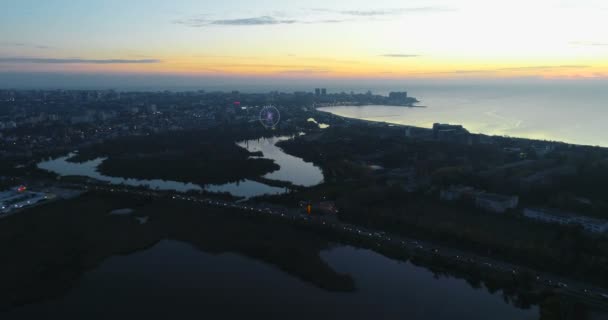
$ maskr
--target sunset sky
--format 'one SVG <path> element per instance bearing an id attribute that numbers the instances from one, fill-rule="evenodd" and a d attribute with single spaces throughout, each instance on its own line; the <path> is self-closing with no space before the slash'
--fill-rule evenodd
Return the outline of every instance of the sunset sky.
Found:
<path id="1" fill-rule="evenodd" d="M 305 1 L 263 0 L 252 1 L 234 0 L 211 1 L 113 0 L 100 1 L 36 0 L 0 0 L 0 72 L 9 73 L 37 72 L 56 72 L 76 74 L 151 74 L 225 76 L 256 76 L 282 78 L 399 78 L 490 77 L 597 78 L 608 77 L 608 2 L 603 0 L 450 0 Z"/>

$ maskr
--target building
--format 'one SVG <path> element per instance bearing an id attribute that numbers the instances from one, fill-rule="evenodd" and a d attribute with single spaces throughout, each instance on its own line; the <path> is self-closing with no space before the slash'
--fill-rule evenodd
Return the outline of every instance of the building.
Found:
<path id="1" fill-rule="evenodd" d="M 475 196 L 475 205 L 479 208 L 492 212 L 499 213 L 503 213 L 508 210 L 517 208 L 520 199 L 516 196 L 511 196 L 489 193 L 480 193 Z"/>
<path id="2" fill-rule="evenodd" d="M 608 231 L 608 221 L 606 220 L 576 215 L 571 218 L 571 223 L 579 225 L 583 227 L 586 231 L 594 233 L 604 233 Z"/>
<path id="3" fill-rule="evenodd" d="M 440 199 L 443 201 L 455 201 L 463 199 L 471 199 L 482 192 L 475 189 L 475 188 L 467 186 L 451 186 L 446 189 L 442 189 L 440 192 Z"/>
<path id="4" fill-rule="evenodd" d="M 564 225 L 570 224 L 571 215 L 570 215 L 555 211 L 554 212 L 550 212 L 544 209 L 535 209 L 525 208 L 523 211 L 523 215 L 528 218 L 548 223 L 552 223 Z"/>
<path id="5" fill-rule="evenodd" d="M 412 131 L 412 127 L 409 127 L 409 126 L 405 128 L 405 136 L 409 138 L 413 136 Z"/>
<path id="6" fill-rule="evenodd" d="M 321 89 L 319 88 L 315 88 L 315 96 L 320 96 L 321 94 Z"/>
<path id="7" fill-rule="evenodd" d="M 24 186 L 19 186 L 21 187 L 16 187 L 8 191 L 0 192 L 0 216 L 7 214 L 14 210 L 33 205 L 39 202 L 47 199 L 47 195 L 43 193 L 27 191 Z"/>
<path id="8" fill-rule="evenodd" d="M 326 88 L 322 88 L 321 90 L 321 94 L 322 96 L 326 96 L 327 94 L 327 90 Z"/>
<path id="9" fill-rule="evenodd" d="M 543 222 L 564 225 L 578 225 L 584 228 L 586 231 L 594 233 L 604 233 L 608 232 L 608 220 L 599 219 L 582 216 L 570 213 L 566 213 L 554 210 L 537 208 L 527 208 L 523 210 L 523 215 L 528 218 Z"/>
<path id="10" fill-rule="evenodd" d="M 461 125 L 455 125 L 435 123 L 433 126 L 433 138 L 436 140 L 449 142 L 464 143 L 469 143 L 471 140 L 471 136 L 468 130 L 467 130 Z"/>
<path id="11" fill-rule="evenodd" d="M 392 100 L 407 100 L 408 96 L 407 92 L 390 92 L 389 95 L 389 99 Z"/>
<path id="12" fill-rule="evenodd" d="M 16 122 L 12 121 L 8 121 L 6 122 L 0 122 L 0 130 L 4 130 L 13 129 L 17 128 L 17 126 Z"/>

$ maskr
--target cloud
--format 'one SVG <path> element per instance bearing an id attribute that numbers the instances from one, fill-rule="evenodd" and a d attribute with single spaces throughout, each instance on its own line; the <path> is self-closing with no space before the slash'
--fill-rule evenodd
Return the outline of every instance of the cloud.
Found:
<path id="1" fill-rule="evenodd" d="M 585 65 L 556 65 L 554 66 L 535 66 L 513 67 L 502 68 L 488 69 L 468 69 L 448 71 L 432 72 L 420 72 L 415 74 L 421 75 L 444 74 L 482 74 L 495 73 L 507 71 L 515 72 L 534 71 L 544 71 L 568 69 L 580 69 L 591 68 L 591 66 Z"/>
<path id="2" fill-rule="evenodd" d="M 395 58 L 410 58 L 421 57 L 421 55 L 415 54 L 384 54 L 380 56 L 382 57 Z"/>
<path id="3" fill-rule="evenodd" d="M 197 17 L 172 21 L 176 24 L 179 24 L 191 27 L 222 26 L 253 26 L 276 25 L 303 24 L 330 23 L 338 23 L 343 22 L 346 20 L 334 19 L 304 20 L 278 18 L 267 15 L 263 16 L 233 19 L 209 19 L 205 17 Z"/>
<path id="4" fill-rule="evenodd" d="M 286 70 L 280 71 L 277 73 L 282 74 L 295 74 L 299 75 L 310 74 L 315 74 L 328 73 L 332 71 L 328 69 L 320 69 L 310 68 L 308 69 L 302 69 Z"/>
<path id="5" fill-rule="evenodd" d="M 590 42 L 578 41 L 577 41 L 570 42 L 570 45 L 577 46 L 608 46 L 608 42 Z"/>
<path id="6" fill-rule="evenodd" d="M 318 8 L 312 9 L 313 11 L 330 13 L 360 17 L 368 17 L 389 16 L 393 16 L 406 14 L 411 13 L 433 13 L 448 12 L 455 11 L 455 9 L 443 7 L 414 7 L 410 8 L 399 8 L 385 9 L 363 10 L 337 10 Z"/>
<path id="7" fill-rule="evenodd" d="M 302 22 L 307 24 L 322 23 L 340 23 L 349 21 L 350 20 L 342 19 L 328 19 L 324 20 L 320 20 L 314 21 Z"/>
<path id="8" fill-rule="evenodd" d="M 260 17 L 247 18 L 239 19 L 232 19 L 218 20 L 210 21 L 209 24 L 216 25 L 228 25 L 241 26 L 262 25 L 266 25 L 289 24 L 293 24 L 299 21 L 287 19 L 280 20 L 270 16 L 262 16 Z"/>
<path id="9" fill-rule="evenodd" d="M 378 16 L 393 15 L 397 13 L 393 11 L 383 10 L 372 10 L 366 11 L 351 10 L 347 11 L 340 11 L 336 12 L 338 13 L 346 15 L 360 16 L 365 17 Z"/>
<path id="10" fill-rule="evenodd" d="M 85 59 L 71 58 L 67 59 L 45 58 L 16 57 L 15 57 L 0 57 L 0 63 L 24 63 L 47 64 L 147 64 L 160 63 L 162 60 L 152 59 L 129 60 L 125 59 Z"/>
<path id="11" fill-rule="evenodd" d="M 31 44 L 20 42 L 0 42 L 0 46 L 11 47 L 23 47 L 39 49 L 45 50 L 47 49 L 51 49 L 54 48 L 49 46 L 43 45 Z"/>
<path id="12" fill-rule="evenodd" d="M 559 65 L 555 66 L 531 66 L 519 67 L 501 68 L 496 70 L 499 71 L 521 71 L 540 70 L 544 70 L 565 69 L 573 69 L 590 68 L 590 66 L 586 65 Z"/>
<path id="13" fill-rule="evenodd" d="M 340 10 L 319 8 L 309 9 L 305 9 L 304 12 L 295 13 L 290 15 L 284 12 L 274 12 L 259 16 L 236 18 L 214 18 L 209 15 L 198 15 L 187 18 L 174 20 L 173 23 L 192 27 L 225 26 L 265 26 L 280 25 L 303 24 L 326 24 L 339 23 L 390 16 L 397 16 L 405 14 L 424 13 L 433 13 L 455 11 L 454 9 L 441 7 L 415 7 L 411 8 L 400 8 L 386 9 L 364 10 Z M 306 18 L 311 16 L 311 11 L 318 13 L 311 18 Z"/>

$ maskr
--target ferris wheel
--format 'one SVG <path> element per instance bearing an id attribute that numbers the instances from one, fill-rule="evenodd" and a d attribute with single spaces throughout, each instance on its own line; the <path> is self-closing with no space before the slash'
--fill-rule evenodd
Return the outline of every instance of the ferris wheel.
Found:
<path id="1" fill-rule="evenodd" d="M 280 113 L 277 108 L 271 105 L 267 105 L 269 106 L 264 106 L 261 111 L 259 116 L 259 120 L 264 127 L 268 129 L 274 129 L 278 124 L 280 120 Z"/>

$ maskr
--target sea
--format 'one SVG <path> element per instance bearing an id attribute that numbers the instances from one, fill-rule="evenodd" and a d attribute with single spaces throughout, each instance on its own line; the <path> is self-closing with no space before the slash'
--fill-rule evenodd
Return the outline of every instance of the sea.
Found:
<path id="1" fill-rule="evenodd" d="M 608 147 L 608 86 L 596 84 L 557 83 L 545 84 L 484 84 L 467 85 L 411 85 L 403 89 L 420 101 L 421 108 L 411 108 L 384 106 L 353 106 L 322 108 L 321 110 L 345 117 L 430 128 L 435 123 L 461 124 L 471 132 L 484 134 L 556 141 L 585 145 Z M 374 93 L 387 94 L 393 90 L 380 89 Z"/>

